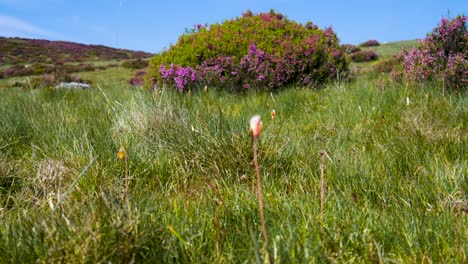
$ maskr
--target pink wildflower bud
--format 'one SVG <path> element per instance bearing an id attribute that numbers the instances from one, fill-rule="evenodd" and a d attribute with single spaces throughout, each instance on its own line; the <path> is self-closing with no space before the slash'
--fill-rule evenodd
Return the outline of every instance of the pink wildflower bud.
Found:
<path id="1" fill-rule="evenodd" d="M 258 138 L 261 132 L 263 123 L 262 122 L 261 118 L 258 114 L 250 119 L 250 128 L 252 132 L 254 138 Z"/>

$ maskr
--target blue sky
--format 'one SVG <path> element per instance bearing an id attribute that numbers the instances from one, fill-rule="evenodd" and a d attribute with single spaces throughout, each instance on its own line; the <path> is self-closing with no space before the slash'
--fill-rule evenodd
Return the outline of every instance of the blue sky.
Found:
<path id="1" fill-rule="evenodd" d="M 114 47 L 152 52 L 159 52 L 176 42 L 179 35 L 196 24 L 211 24 L 239 16 L 248 9 L 254 12 L 266 12 L 272 9 L 282 13 L 292 20 L 303 23 L 311 21 L 323 28 L 329 26 L 333 27 L 342 43 L 358 44 L 369 39 L 376 39 L 382 42 L 422 38 L 446 15 L 468 14 L 468 0 L 329 0 L 325 1 L 301 0 L 212 0 L 184 1 L 101 0 L 0 0 L 0 36 L 36 38 L 73 41 L 88 44 L 99 44 Z"/>

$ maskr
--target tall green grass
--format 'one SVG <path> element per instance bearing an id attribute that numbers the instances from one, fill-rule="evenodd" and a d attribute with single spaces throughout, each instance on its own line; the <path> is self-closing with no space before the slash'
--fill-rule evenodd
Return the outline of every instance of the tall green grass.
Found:
<path id="1" fill-rule="evenodd" d="M 363 78 L 352 84 L 333 84 L 318 90 L 290 89 L 274 93 L 230 94 L 210 90 L 187 95 L 165 90 L 157 96 L 121 85 L 101 84 L 101 89 L 79 91 L 45 90 L 24 91 L 9 89 L 0 90 L 0 250 L 0 262 L 256 262 L 265 258 L 255 191 L 251 188 L 254 177 L 252 139 L 248 132 L 248 120 L 256 113 L 264 119 L 264 131 L 259 139 L 259 155 L 265 204 L 265 215 L 273 258 L 278 262 L 391 262 L 404 263 L 439 262 L 462 263 L 467 261 L 468 229 L 466 188 L 468 104 L 466 94 L 447 94 L 440 87 L 412 88 Z M 117 158 L 117 152 L 122 145 L 126 148 L 129 160 L 130 194 L 131 211 L 127 210 L 125 199 L 124 166 Z M 323 221 L 320 215 L 320 151 L 326 151 L 331 158 L 324 161 L 327 186 Z M 268 117 L 273 108 L 277 114 L 274 127 Z M 83 175 L 75 187 L 69 188 L 82 171 Z M 88 170 L 83 169 L 95 158 Z"/>

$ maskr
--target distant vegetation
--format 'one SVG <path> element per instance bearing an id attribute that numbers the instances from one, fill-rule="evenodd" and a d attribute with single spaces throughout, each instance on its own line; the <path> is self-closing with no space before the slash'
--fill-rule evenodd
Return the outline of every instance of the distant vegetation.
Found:
<path id="1" fill-rule="evenodd" d="M 134 69 L 142 69 L 147 67 L 148 65 L 148 61 L 144 60 L 140 58 L 133 60 L 127 60 L 123 62 L 122 62 L 121 66 L 125 68 Z"/>
<path id="2" fill-rule="evenodd" d="M 16 38 L 6 38 L 0 37 L 0 78 L 19 76 L 40 75 L 60 71 L 70 73 L 100 69 L 118 66 L 118 61 L 125 60 L 129 60 L 146 63 L 143 59 L 152 56 L 150 53 L 112 48 L 99 45 L 88 45 L 71 42 Z M 102 65 L 103 61 L 109 62 Z M 140 62 L 138 66 L 143 65 Z"/>
<path id="3" fill-rule="evenodd" d="M 347 54 L 351 54 L 355 52 L 361 51 L 360 47 L 350 44 L 344 44 L 340 46 L 340 50 L 345 53 Z"/>
<path id="4" fill-rule="evenodd" d="M 88 45 L 70 42 L 60 41 L 54 41 L 35 39 L 13 38 L 8 38 L 0 37 L 0 64 L 8 64 L 12 65 L 41 63 L 42 64 L 58 64 L 95 61 L 123 60 L 130 59 L 147 58 L 153 54 L 143 52 L 112 48 L 100 45 Z"/>
<path id="5" fill-rule="evenodd" d="M 361 47 L 369 47 L 378 46 L 381 44 L 376 40 L 369 40 L 360 44 Z"/>
<path id="6" fill-rule="evenodd" d="M 361 50 L 359 51 L 357 51 L 350 54 L 350 57 L 353 62 L 364 62 L 373 61 L 378 59 L 378 54 L 371 50 L 364 50 L 366 51 Z"/>

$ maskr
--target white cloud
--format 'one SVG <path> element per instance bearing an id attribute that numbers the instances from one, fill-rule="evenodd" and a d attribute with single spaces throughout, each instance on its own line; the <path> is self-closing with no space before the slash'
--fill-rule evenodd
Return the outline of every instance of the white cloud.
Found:
<path id="1" fill-rule="evenodd" d="M 0 34 L 9 37 L 21 37 L 36 38 L 40 37 L 43 38 L 64 39 L 65 37 L 61 34 L 50 31 L 34 25 L 20 19 L 6 15 L 0 14 Z"/>

